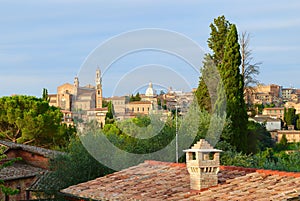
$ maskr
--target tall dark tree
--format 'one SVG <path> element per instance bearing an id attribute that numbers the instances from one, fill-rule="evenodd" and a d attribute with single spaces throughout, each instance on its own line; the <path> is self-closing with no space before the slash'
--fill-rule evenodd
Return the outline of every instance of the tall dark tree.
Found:
<path id="1" fill-rule="evenodd" d="M 200 78 L 198 87 L 195 93 L 200 109 L 205 110 L 211 113 L 213 110 L 213 105 L 215 104 L 217 97 L 217 89 L 220 77 L 218 76 L 218 72 L 211 55 L 207 54 L 205 57 L 201 71 L 202 76 Z"/>
<path id="2" fill-rule="evenodd" d="M 213 108 L 212 106 L 215 102 L 217 86 L 218 82 L 216 82 L 216 73 L 215 69 L 218 69 L 221 64 L 223 60 L 224 52 L 224 48 L 226 39 L 230 24 L 225 18 L 224 16 L 221 16 L 215 19 L 214 18 L 214 23 L 210 24 L 211 31 L 210 36 L 207 42 L 209 47 L 213 52 L 212 54 L 207 54 L 204 59 L 203 66 L 201 70 L 201 75 L 198 87 L 195 94 L 200 108 L 211 112 Z"/>
<path id="3" fill-rule="evenodd" d="M 225 16 L 221 16 L 215 19 L 214 18 L 214 23 L 210 24 L 211 31 L 210 36 L 210 37 L 208 40 L 208 46 L 213 52 L 212 57 L 215 63 L 215 65 L 219 66 L 222 63 L 224 55 L 224 48 L 226 41 L 227 35 L 229 30 L 230 24 L 225 18 Z"/>
<path id="4" fill-rule="evenodd" d="M 290 125 L 292 125 L 296 126 L 297 117 L 296 113 L 296 109 L 292 108 L 291 108 L 286 109 L 285 107 L 284 112 L 284 119 L 286 126 L 286 127 Z"/>
<path id="5" fill-rule="evenodd" d="M 42 99 L 45 101 L 49 102 L 48 90 L 45 88 L 43 88 Z"/>
<path id="6" fill-rule="evenodd" d="M 203 77 L 202 75 L 200 78 L 198 87 L 195 93 L 195 95 L 197 99 L 198 105 L 201 110 L 205 110 L 211 112 L 212 110 L 211 102 L 208 89 Z"/>
<path id="7" fill-rule="evenodd" d="M 107 106 L 108 110 L 107 114 L 106 112 L 105 122 L 106 124 L 110 124 L 114 122 L 114 113 L 112 101 L 109 101 Z"/>
<path id="8" fill-rule="evenodd" d="M 242 76 L 239 69 L 241 62 L 240 46 L 238 40 L 238 35 L 236 27 L 233 23 L 230 28 L 226 38 L 226 42 L 224 48 L 224 55 L 223 60 L 219 68 L 219 70 L 223 83 L 224 88 L 226 95 L 226 108 L 227 118 L 230 118 L 232 124 L 229 126 L 231 133 L 229 139 L 230 144 L 236 147 L 238 151 L 247 152 L 247 134 L 246 136 L 247 128 L 247 116 L 243 93 L 244 84 Z"/>

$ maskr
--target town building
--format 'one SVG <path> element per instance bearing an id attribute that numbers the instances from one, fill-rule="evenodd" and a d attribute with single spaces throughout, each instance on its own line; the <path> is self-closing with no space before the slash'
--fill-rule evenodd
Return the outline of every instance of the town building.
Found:
<path id="1" fill-rule="evenodd" d="M 249 121 L 253 121 L 260 124 L 265 125 L 267 131 L 274 131 L 281 130 L 281 126 L 282 122 L 280 119 L 276 118 L 272 118 L 268 116 L 260 115 L 256 115 L 255 117 L 249 118 Z"/>
<path id="2" fill-rule="evenodd" d="M 49 160 L 60 154 L 64 154 L 64 153 L 43 148 L 10 142 L 0 140 L 0 147 L 5 149 L 3 153 L 8 157 L 0 162 L 2 164 L 13 159 L 20 158 L 23 160 L 17 161 L 10 166 L 8 166 L 0 170 L 0 180 L 4 180 L 4 185 L 11 188 L 20 190 L 18 194 L 10 196 L 0 193 L 0 200 L 7 201 L 11 201 L 28 200 L 34 197 L 31 188 L 38 180 L 41 176 L 45 174 L 49 169 Z"/>
<path id="3" fill-rule="evenodd" d="M 140 96 L 141 100 L 139 101 L 130 101 L 130 100 L 129 96 L 116 96 L 109 98 L 104 99 L 108 102 L 111 101 L 113 106 L 114 116 L 117 120 L 121 120 L 135 117 L 139 115 L 149 115 L 152 111 L 160 109 L 157 106 L 157 97 L 155 89 L 153 88 L 153 84 L 150 82 L 145 94 L 141 94 Z"/>
<path id="4" fill-rule="evenodd" d="M 270 85 L 260 85 L 253 87 L 247 89 L 245 95 L 245 102 L 248 104 L 254 105 L 255 104 L 262 104 L 279 103 L 281 102 L 282 92 L 282 87 L 278 85 L 272 84 Z"/>
<path id="5" fill-rule="evenodd" d="M 300 142 L 300 130 L 280 130 L 282 131 L 277 131 L 276 135 L 275 136 L 275 140 L 279 143 L 283 136 L 284 135 L 285 135 L 288 142 L 291 143 Z"/>
<path id="6" fill-rule="evenodd" d="M 102 94 L 102 83 L 101 72 L 99 68 L 97 68 L 95 76 L 95 86 L 89 85 L 84 86 L 80 86 L 79 80 L 78 76 L 74 78 L 74 84 L 66 83 L 57 87 L 57 94 L 51 94 L 48 96 L 50 100 L 48 101 L 51 106 L 59 107 L 63 113 L 64 117 L 63 118 L 63 123 L 71 124 L 74 123 L 74 119 L 81 120 L 79 119 L 86 120 L 90 120 L 94 119 L 98 121 L 101 125 L 105 125 L 105 115 L 107 112 L 107 108 L 102 108 L 103 95 Z"/>
<path id="7" fill-rule="evenodd" d="M 295 89 L 293 88 L 283 88 L 282 91 L 282 95 L 283 101 L 287 101 L 291 99 L 292 94 L 296 93 L 295 92 Z"/>
<path id="8" fill-rule="evenodd" d="M 275 107 L 271 108 L 264 108 L 262 112 L 262 115 L 269 116 L 273 118 L 278 118 L 283 120 L 284 118 L 284 107 Z"/>

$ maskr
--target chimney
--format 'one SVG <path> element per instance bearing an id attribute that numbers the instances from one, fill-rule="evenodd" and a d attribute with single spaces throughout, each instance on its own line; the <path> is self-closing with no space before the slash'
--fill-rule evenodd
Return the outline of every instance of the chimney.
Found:
<path id="1" fill-rule="evenodd" d="M 192 146 L 191 149 L 185 150 L 186 154 L 186 162 L 188 171 L 190 175 L 190 188 L 194 190 L 199 190 L 210 187 L 218 185 L 218 175 L 220 163 L 219 161 L 219 157 L 221 150 L 215 149 L 204 139 L 200 139 L 197 143 Z"/>

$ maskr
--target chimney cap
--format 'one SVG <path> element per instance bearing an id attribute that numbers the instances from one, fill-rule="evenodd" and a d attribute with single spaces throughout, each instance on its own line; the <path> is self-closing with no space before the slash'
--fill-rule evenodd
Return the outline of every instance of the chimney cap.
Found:
<path id="1" fill-rule="evenodd" d="M 187 150 L 183 150 L 183 152 L 200 152 L 204 153 L 217 152 L 224 152 L 222 150 L 216 149 L 185 149 Z"/>

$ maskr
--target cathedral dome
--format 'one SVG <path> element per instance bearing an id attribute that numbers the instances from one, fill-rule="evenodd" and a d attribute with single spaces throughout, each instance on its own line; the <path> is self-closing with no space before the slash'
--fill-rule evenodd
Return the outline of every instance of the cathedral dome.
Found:
<path id="1" fill-rule="evenodd" d="M 149 86 L 146 91 L 145 95 L 148 96 L 155 96 L 156 94 L 156 92 L 153 88 L 152 81 L 151 83 L 150 81 Z"/>

